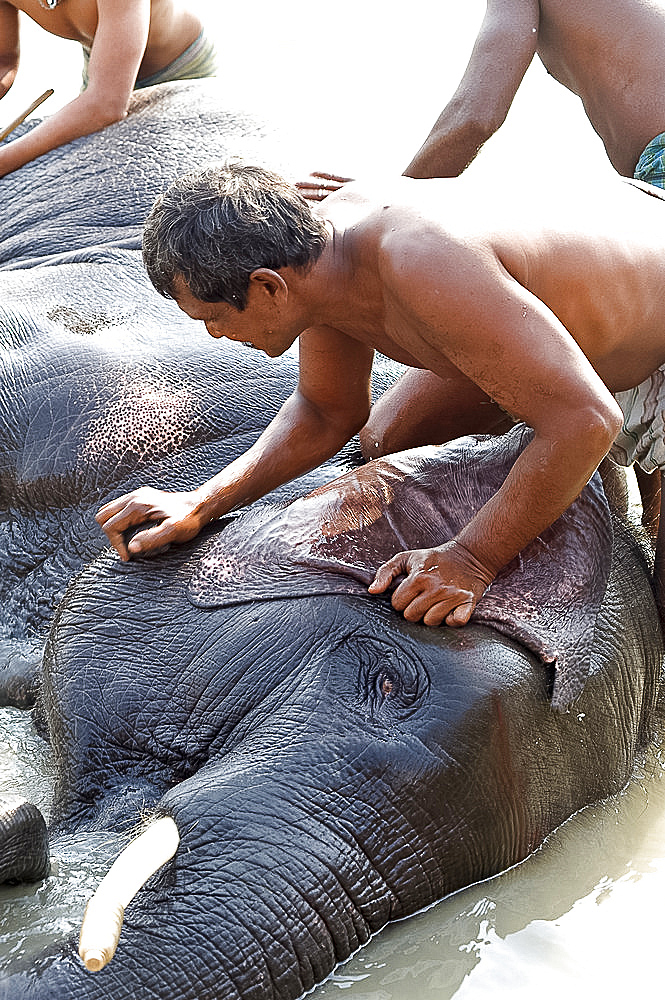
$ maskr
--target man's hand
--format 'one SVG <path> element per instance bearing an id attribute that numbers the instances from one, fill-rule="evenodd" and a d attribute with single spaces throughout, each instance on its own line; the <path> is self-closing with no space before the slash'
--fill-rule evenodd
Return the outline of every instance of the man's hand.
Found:
<path id="1" fill-rule="evenodd" d="M 195 492 L 167 492 L 148 487 L 143 487 L 106 504 L 97 512 L 96 519 L 123 561 L 128 561 L 133 555 L 145 555 L 172 543 L 181 543 L 189 540 L 198 534 L 204 523 L 198 513 L 200 501 Z M 153 526 L 137 532 L 127 544 L 123 532 L 148 522 L 156 522 Z"/>
<path id="2" fill-rule="evenodd" d="M 306 199 L 319 202 L 324 200 L 329 194 L 335 192 L 341 188 L 344 184 L 353 180 L 353 178 L 343 177 L 338 175 L 313 171 L 307 180 L 296 182 L 295 186 Z"/>
<path id="3" fill-rule="evenodd" d="M 398 553 L 380 567 L 368 589 L 371 594 L 384 593 L 399 576 L 406 574 L 406 578 L 397 586 L 392 595 L 392 606 L 402 612 L 407 620 L 414 622 L 421 620 L 428 626 L 442 625 L 459 626 L 467 623 L 478 601 L 493 579 L 493 574 L 478 562 L 469 551 L 454 540 L 436 548 L 413 550 Z"/>

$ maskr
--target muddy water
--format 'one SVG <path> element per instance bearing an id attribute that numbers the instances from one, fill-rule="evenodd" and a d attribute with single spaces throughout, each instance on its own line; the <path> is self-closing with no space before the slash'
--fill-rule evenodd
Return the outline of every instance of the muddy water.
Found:
<path id="1" fill-rule="evenodd" d="M 555 997 L 628 997 L 662 979 L 662 926 L 665 913 L 665 754 L 654 746 L 623 794 L 576 815 L 525 863 L 493 880 L 460 893 L 412 919 L 390 927 L 338 971 L 317 993 L 320 1000 L 426 1000 Z M 318 168 L 360 177 L 401 172 L 429 130 L 462 73 L 485 6 L 482 0 L 453 4 L 416 0 L 398 7 L 373 0 L 339 0 L 333 6 L 313 0 L 286 0 L 276 18 L 274 3 L 254 0 L 250 26 L 245 3 L 217 5 L 196 2 L 221 51 L 220 103 L 258 111 L 290 132 L 304 172 Z M 611 169 L 576 100 L 533 65 L 503 127 L 469 169 L 483 183 L 497 184 L 515 170 L 526 180 L 535 177 L 544 185 L 561 175 L 595 177 Z M 92 841 L 55 855 L 55 876 L 34 888 L 0 892 L 0 971 L 37 953 L 48 940 L 65 936 L 79 923 L 84 901 L 103 873 L 101 863 L 109 845 Z M 73 43 L 57 42 L 24 21 L 21 68 L 14 88 L 0 104 L 0 127 L 6 124 L 48 86 L 57 90 L 40 113 L 52 113 L 76 94 L 80 80 L 80 53 Z M 48 811 L 50 793 L 49 754 L 26 715 L 13 709 L 0 711 L 0 788 L 20 787 Z"/>
<path id="2" fill-rule="evenodd" d="M 641 762 L 632 781 L 620 795 L 581 811 L 551 836 L 544 846 L 524 863 L 491 880 L 465 890 L 409 920 L 393 924 L 343 966 L 315 994 L 323 1000 L 397 1000 L 478 1000 L 482 998 L 585 997 L 628 998 L 662 974 L 661 932 L 665 894 L 665 752 L 655 743 Z M 0 971 L 28 962 L 52 940 L 61 940 L 78 928 L 85 903 L 104 872 L 110 844 L 92 836 L 82 843 L 54 851 L 52 877 L 36 886 L 0 890 Z M 27 712 L 0 709 L 0 789 L 19 788 L 48 812 L 51 785 L 48 749 L 35 732 Z"/>

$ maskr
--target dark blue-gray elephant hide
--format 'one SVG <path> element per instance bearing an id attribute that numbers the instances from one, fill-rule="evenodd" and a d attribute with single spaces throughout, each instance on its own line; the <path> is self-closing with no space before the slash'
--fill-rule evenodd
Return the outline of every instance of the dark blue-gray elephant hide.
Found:
<path id="1" fill-rule="evenodd" d="M 208 79 L 165 84 L 134 93 L 127 119 L 91 135 L 82 137 L 25 165 L 20 170 L 0 178 L 0 268 L 9 270 L 63 262 L 108 263 L 115 251 L 141 249 L 141 226 L 154 200 L 176 176 L 210 162 L 236 156 L 289 172 L 286 152 L 274 130 L 256 118 L 222 107 L 217 83 Z M 29 130 L 36 122 L 32 121 L 20 127 L 11 138 Z M 95 312 L 94 296 L 89 304 Z"/>
<path id="2" fill-rule="evenodd" d="M 243 515 L 207 537 L 150 560 L 126 563 L 106 553 L 79 574 L 59 608 L 48 644 L 40 703 L 58 763 L 52 842 L 53 853 L 84 831 L 123 831 L 147 815 L 173 817 L 182 839 L 175 857 L 129 904 L 119 947 L 109 967 L 94 975 L 82 967 L 72 938 L 26 969 L 13 971 L 0 996 L 17 1000 L 114 1000 L 296 1000 L 384 926 L 521 860 L 574 811 L 622 788 L 649 731 L 663 649 L 645 559 L 629 525 L 608 512 L 601 485 L 595 480 L 576 506 L 496 582 L 503 596 L 485 617 L 459 630 L 406 623 L 385 598 L 366 595 L 367 574 L 392 537 L 434 539 L 448 504 L 474 510 L 496 476 L 505 475 L 526 433 L 518 427 L 504 439 L 462 439 L 447 448 L 419 450 L 367 465 L 285 508 Z M 577 699 L 562 712 L 551 709 L 552 667 L 523 643 L 531 632 L 556 648 L 564 668 L 560 693 Z M 508 638 L 504 599 L 525 590 L 513 609 L 520 641 Z M 589 627 L 566 635 L 565 600 Z M 586 661 L 570 686 L 565 676 L 568 654 Z M 544 572 L 544 608 L 537 608 L 532 588 Z M 567 574 L 572 546 L 586 549 Z M 401 500 L 413 525 L 405 529 Z"/>
<path id="3" fill-rule="evenodd" d="M 277 361 L 225 341 L 213 343 L 202 324 L 194 322 L 154 291 L 144 272 L 140 251 L 142 224 L 156 196 L 179 172 L 239 153 L 272 166 L 284 166 L 276 138 L 258 122 L 220 108 L 218 92 L 209 80 L 156 87 L 135 96 L 128 119 L 102 132 L 76 141 L 0 180 L 0 581 L 0 634 L 19 639 L 42 636 L 70 577 L 104 547 L 105 538 L 93 519 L 99 504 L 145 482 L 166 488 L 192 488 L 216 473 L 255 440 L 297 383 L 297 362 L 293 352 Z M 376 384 L 386 386 L 391 369 L 378 367 Z"/>
<path id="4" fill-rule="evenodd" d="M 411 624 L 365 587 L 378 561 L 413 541 L 429 542 L 456 531 L 505 475 L 523 433 L 519 428 L 502 441 L 472 440 L 375 463 L 289 506 L 250 512 L 152 560 L 123 563 L 104 547 L 92 513 L 104 499 L 144 482 L 175 488 L 196 485 L 248 447 L 296 383 L 295 358 L 275 360 L 214 342 L 148 286 L 140 260 L 140 227 L 156 193 L 178 172 L 233 152 L 279 166 L 255 124 L 221 112 L 204 84 L 184 84 L 140 94 L 127 121 L 55 152 L 0 181 L 0 387 L 0 626 L 10 636 L 41 635 L 57 603 L 39 687 L 38 717 L 48 730 L 57 770 L 50 838 L 53 857 L 88 831 L 110 852 L 126 832 L 154 816 L 172 816 L 181 837 L 176 857 L 128 905 L 118 951 L 109 966 L 95 975 L 82 968 L 73 939 L 56 942 L 36 962 L 16 962 L 0 982 L 2 1000 L 293 1000 L 312 988 L 383 926 L 521 860 L 574 811 L 622 788 L 649 733 L 663 649 L 644 555 L 628 524 L 609 512 L 597 481 L 574 508 L 496 581 L 470 625 L 459 630 Z M 306 481 L 317 487 L 350 465 L 345 457 Z"/>
<path id="5" fill-rule="evenodd" d="M 501 438 L 463 438 L 442 448 L 419 449 L 376 461 L 321 488 L 276 514 L 260 514 L 249 537 L 246 522 L 228 529 L 211 543 L 189 588 L 193 601 L 205 608 L 259 600 L 319 593 L 365 593 L 378 567 L 398 551 L 435 546 L 454 538 L 499 488 L 532 433 L 520 425 Z M 479 603 L 473 617 L 526 644 L 544 663 L 557 664 L 553 703 L 564 708 L 580 694 L 589 671 L 597 616 L 604 597 L 612 559 L 612 528 L 610 514 L 600 478 L 597 474 L 559 521 L 528 546 L 495 580 Z"/>

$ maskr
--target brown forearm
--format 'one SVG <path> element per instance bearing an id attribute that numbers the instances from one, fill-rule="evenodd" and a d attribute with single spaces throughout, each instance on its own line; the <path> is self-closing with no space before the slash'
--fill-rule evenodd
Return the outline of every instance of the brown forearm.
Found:
<path id="1" fill-rule="evenodd" d="M 491 129 L 475 123 L 463 121 L 457 126 L 447 122 L 442 115 L 433 128 L 429 135 L 404 172 L 405 176 L 416 178 L 455 177 L 462 173 L 473 160 L 491 133 Z"/>
<path id="2" fill-rule="evenodd" d="M 471 163 L 483 145 L 500 127 L 505 119 L 524 74 L 536 51 L 539 20 L 539 0 L 488 0 L 486 13 L 464 74 L 455 92 L 439 117 L 425 142 L 404 172 L 406 176 L 426 178 L 431 177 L 457 176 Z"/>
<path id="3" fill-rule="evenodd" d="M 362 427 L 362 422 L 334 422 L 324 417 L 296 392 L 285 403 L 277 415 L 251 448 L 217 475 L 198 488 L 196 492 L 200 499 L 197 510 L 202 524 L 221 517 L 230 511 L 246 505 L 317 466 L 335 454 Z"/>
<path id="4" fill-rule="evenodd" d="M 104 108 L 84 99 L 84 95 L 41 122 L 24 135 L 0 146 L 0 176 L 4 176 L 46 153 L 81 136 L 100 130 L 124 116 L 115 107 Z"/>
<path id="5" fill-rule="evenodd" d="M 555 522 L 578 496 L 611 445 L 612 434 L 599 432 L 595 437 L 596 447 L 588 440 L 583 453 L 572 441 L 555 444 L 550 441 L 534 438 L 517 460 L 503 485 L 459 534 L 457 540 L 494 576 L 534 539 Z"/>

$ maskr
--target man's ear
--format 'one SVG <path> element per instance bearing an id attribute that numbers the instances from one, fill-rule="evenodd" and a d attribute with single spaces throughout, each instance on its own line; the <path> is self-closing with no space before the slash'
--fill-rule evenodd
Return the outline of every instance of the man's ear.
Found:
<path id="1" fill-rule="evenodd" d="M 257 292 L 261 292 L 278 301 L 281 300 L 285 302 L 288 297 L 289 292 L 287 283 L 282 276 L 278 272 L 268 268 L 258 268 L 251 273 L 249 278 L 250 286 L 254 286 Z"/>

